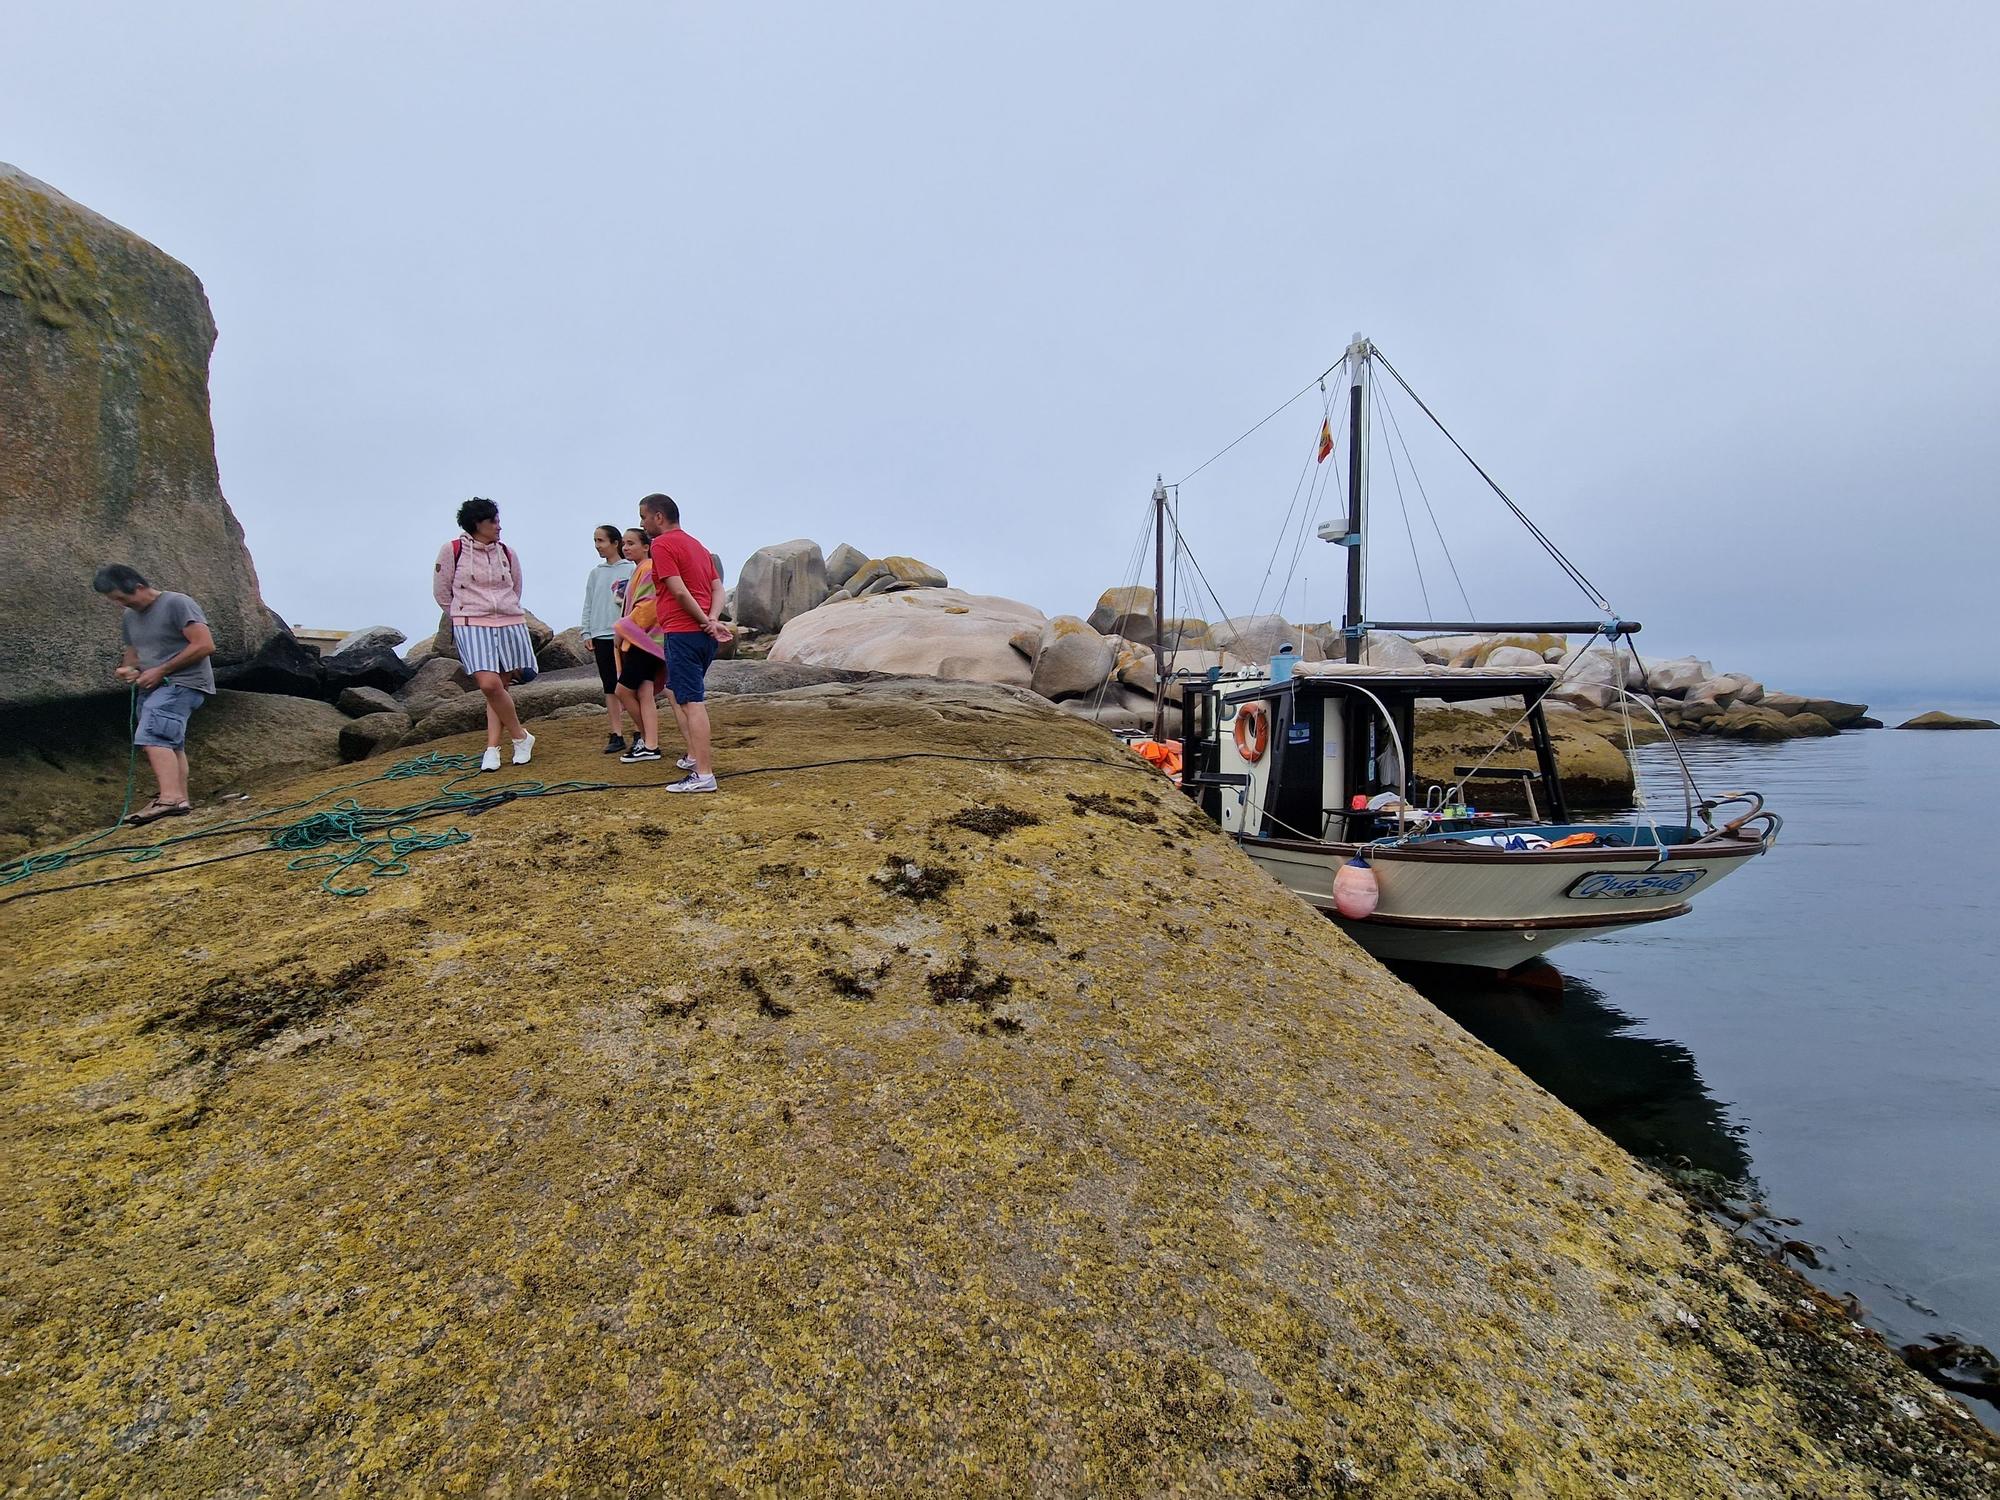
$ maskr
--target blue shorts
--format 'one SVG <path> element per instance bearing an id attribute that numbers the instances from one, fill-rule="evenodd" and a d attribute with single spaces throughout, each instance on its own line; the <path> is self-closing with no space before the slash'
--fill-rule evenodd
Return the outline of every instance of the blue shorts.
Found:
<path id="1" fill-rule="evenodd" d="M 681 705 L 705 702 L 705 672 L 716 657 L 719 644 L 705 632 L 672 632 L 664 636 L 667 658 L 668 692 Z"/>
<path id="2" fill-rule="evenodd" d="M 142 747 L 157 747 L 178 750 L 184 748 L 188 719 L 206 700 L 206 695 L 199 690 L 168 681 L 141 697 L 133 743 Z"/>

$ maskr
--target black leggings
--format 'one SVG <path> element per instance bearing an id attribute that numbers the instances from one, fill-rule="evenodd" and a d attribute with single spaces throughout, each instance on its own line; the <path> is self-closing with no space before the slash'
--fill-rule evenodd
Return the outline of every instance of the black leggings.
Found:
<path id="1" fill-rule="evenodd" d="M 604 694 L 612 694 L 618 685 L 619 676 L 614 641 L 609 638 L 595 638 L 590 641 Z"/>

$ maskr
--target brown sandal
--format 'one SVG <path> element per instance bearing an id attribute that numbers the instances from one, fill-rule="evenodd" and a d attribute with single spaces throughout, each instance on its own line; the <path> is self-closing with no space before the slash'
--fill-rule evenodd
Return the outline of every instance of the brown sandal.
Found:
<path id="1" fill-rule="evenodd" d="M 140 810 L 128 816 L 125 821 L 130 826 L 144 826 L 165 818 L 189 815 L 192 809 L 190 803 L 165 804 L 156 800 Z"/>

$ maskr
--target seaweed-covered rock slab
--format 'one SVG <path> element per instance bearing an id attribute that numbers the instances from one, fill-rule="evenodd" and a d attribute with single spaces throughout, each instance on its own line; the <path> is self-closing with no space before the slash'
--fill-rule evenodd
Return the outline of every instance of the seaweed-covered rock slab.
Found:
<path id="1" fill-rule="evenodd" d="M 1979 1430 L 1805 1283 L 1743 1255 L 1672 1192 L 1399 983 L 1243 859 L 1176 791 L 1095 731 L 1020 693 L 961 683 L 833 683 L 717 701 L 719 795 L 668 797 L 655 767 L 607 765 L 594 720 L 545 722 L 531 773 L 543 783 L 618 781 L 614 790 L 517 799 L 453 822 L 471 835 L 342 900 L 274 852 L 195 867 L 99 865 L 125 882 L 60 894 L 0 893 L 0 1138 L 10 1189 L 0 1200 L 0 1489 L 35 1494 L 1360 1494 L 1903 1495 L 1980 1492 Z M 337 792 L 379 806 L 436 793 L 421 777 Z M 352 766 L 274 791 L 287 804 L 354 780 Z"/>

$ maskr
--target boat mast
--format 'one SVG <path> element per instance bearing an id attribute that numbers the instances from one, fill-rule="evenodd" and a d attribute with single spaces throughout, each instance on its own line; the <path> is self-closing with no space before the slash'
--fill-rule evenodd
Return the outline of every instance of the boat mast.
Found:
<path id="1" fill-rule="evenodd" d="M 1368 384 L 1372 345 L 1362 334 L 1356 332 L 1344 358 L 1350 377 L 1349 433 L 1350 453 L 1348 512 L 1345 534 L 1336 540 L 1348 548 L 1346 611 L 1342 623 L 1348 664 L 1361 662 L 1365 640 L 1361 627 L 1364 621 L 1365 538 L 1369 423 L 1368 408 Z"/>
<path id="2" fill-rule="evenodd" d="M 1152 497 L 1154 508 L 1153 525 L 1155 536 L 1155 582 L 1153 616 L 1156 681 L 1152 737 L 1156 740 L 1163 738 L 1166 672 L 1163 608 L 1164 592 L 1164 535 L 1166 516 L 1167 492 L 1161 475 L 1156 475 L 1156 487 Z"/>

